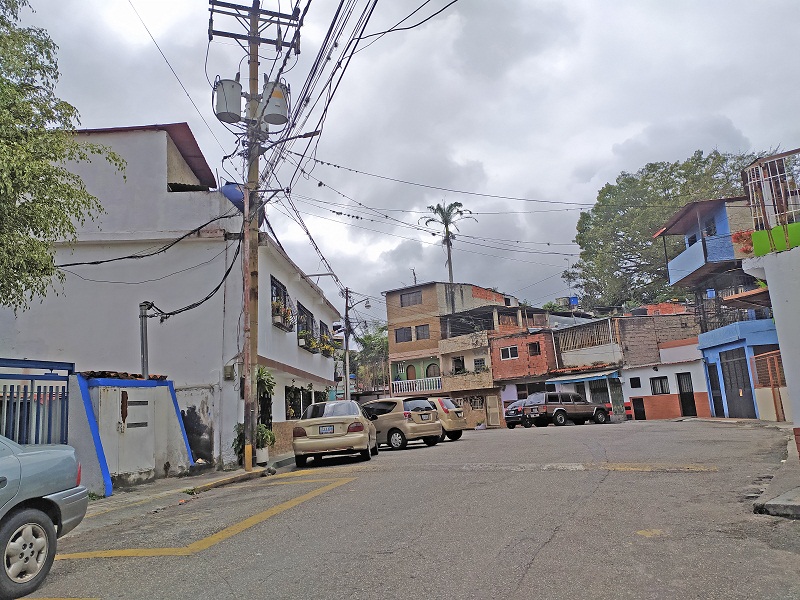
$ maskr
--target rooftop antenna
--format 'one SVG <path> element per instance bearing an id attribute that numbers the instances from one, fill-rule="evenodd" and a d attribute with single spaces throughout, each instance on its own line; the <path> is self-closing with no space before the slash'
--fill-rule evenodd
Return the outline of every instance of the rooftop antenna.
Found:
<path id="1" fill-rule="evenodd" d="M 414 281 L 414 285 L 417 285 L 417 277 L 415 271 L 416 270 L 412 267 L 411 269 Z"/>

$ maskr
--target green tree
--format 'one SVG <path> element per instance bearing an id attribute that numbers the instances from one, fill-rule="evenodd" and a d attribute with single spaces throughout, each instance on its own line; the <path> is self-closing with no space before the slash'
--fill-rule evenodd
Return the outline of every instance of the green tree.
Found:
<path id="1" fill-rule="evenodd" d="M 27 0 L 0 0 L 0 284 L 4 292 L 0 295 L 0 306 L 24 310 L 35 296 L 43 296 L 56 277 L 63 282 L 63 277 L 54 264 L 53 242 L 75 240 L 75 222 L 83 223 L 86 217 L 93 217 L 102 210 L 99 203 L 86 189 L 80 178 L 67 170 L 64 163 L 88 161 L 95 155 L 101 155 L 121 171 L 125 164 L 119 157 L 102 146 L 78 142 L 74 134 L 79 121 L 78 111 L 71 105 L 55 96 L 54 89 L 59 76 L 56 58 L 57 47 L 44 29 L 20 27 L 20 11 L 29 5 Z"/>
<path id="2" fill-rule="evenodd" d="M 628 301 L 645 303 L 675 297 L 676 289 L 669 287 L 662 239 L 654 240 L 653 236 L 677 210 L 691 201 L 741 195 L 743 191 L 740 176 L 741 169 L 755 158 L 755 154 L 731 154 L 714 151 L 706 155 L 701 151 L 697 151 L 686 161 L 649 163 L 635 173 L 622 172 L 613 184 L 607 184 L 599 191 L 596 204 L 588 211 L 582 212 L 578 221 L 575 241 L 581 248 L 579 260 L 563 273 L 563 278 L 582 292 L 582 307 L 618 306 Z M 675 256 L 680 241 L 667 239 L 669 256 Z"/>
<path id="3" fill-rule="evenodd" d="M 355 371 L 363 389 L 376 389 L 388 384 L 388 330 L 386 325 L 374 322 L 367 325 L 367 331 L 361 336 L 356 336 L 356 340 L 361 348 L 358 352 L 351 354 L 351 366 Z"/>
<path id="4" fill-rule="evenodd" d="M 446 205 L 442 204 L 430 205 L 426 208 L 435 216 L 419 219 L 427 226 L 432 223 L 440 224 L 443 229 L 443 244 L 446 248 L 447 254 L 447 262 L 449 278 L 449 282 L 452 284 L 454 280 L 453 275 L 451 251 L 452 251 L 452 243 L 455 238 L 453 230 L 458 231 L 457 222 L 466 219 L 478 220 L 471 216 L 472 212 L 464 208 L 460 202 L 454 202 Z"/>

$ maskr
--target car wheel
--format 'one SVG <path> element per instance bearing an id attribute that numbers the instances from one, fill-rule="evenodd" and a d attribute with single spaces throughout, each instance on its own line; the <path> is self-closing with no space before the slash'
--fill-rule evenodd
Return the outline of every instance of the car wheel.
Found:
<path id="1" fill-rule="evenodd" d="M 46 514 L 36 509 L 25 509 L 10 513 L 0 529 L 0 546 L 4 548 L 4 567 L 0 572 L 0 598 L 16 598 L 30 594 L 40 586 L 46 577 L 52 565 L 56 551 L 56 532 L 54 524 Z"/>
<path id="2" fill-rule="evenodd" d="M 359 454 L 362 460 L 367 461 L 371 460 L 371 456 L 372 456 L 371 452 L 369 448 L 360 451 Z"/>
<path id="3" fill-rule="evenodd" d="M 424 443 L 429 446 L 434 446 L 438 444 L 440 440 L 440 436 L 431 436 L 423 438 Z"/>
<path id="4" fill-rule="evenodd" d="M 524 428 L 530 428 L 532 427 L 532 423 L 530 419 L 523 419 L 521 423 Z"/>
<path id="5" fill-rule="evenodd" d="M 299 455 L 295 455 L 295 464 L 297 468 L 302 468 L 306 466 L 307 462 L 307 457 L 305 456 Z"/>
<path id="6" fill-rule="evenodd" d="M 397 450 L 404 449 L 407 444 L 407 440 L 403 432 L 397 429 L 393 429 L 395 430 L 390 431 L 388 437 L 388 444 L 393 450 Z"/>
<path id="7" fill-rule="evenodd" d="M 512 429 L 514 429 L 516 427 L 516 423 L 507 423 L 507 428 Z"/>
<path id="8" fill-rule="evenodd" d="M 594 419 L 595 423 L 599 424 L 603 424 L 607 422 L 608 421 L 608 417 L 605 411 L 599 410 L 594 414 Z"/>
<path id="9" fill-rule="evenodd" d="M 378 446 L 377 439 L 376 439 L 374 447 L 371 450 L 372 457 L 373 456 L 377 456 L 379 452 Z"/>
<path id="10" fill-rule="evenodd" d="M 462 437 L 462 430 L 456 430 L 454 431 L 446 432 L 446 436 L 452 441 L 456 441 Z"/>
<path id="11" fill-rule="evenodd" d="M 556 426 L 562 426 L 566 425 L 567 421 L 566 414 L 560 411 L 553 414 L 553 421 Z"/>

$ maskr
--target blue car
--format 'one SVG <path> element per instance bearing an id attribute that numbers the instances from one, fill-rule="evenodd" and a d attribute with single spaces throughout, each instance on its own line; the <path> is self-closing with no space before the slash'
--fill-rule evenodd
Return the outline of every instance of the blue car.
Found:
<path id="1" fill-rule="evenodd" d="M 0 598 L 17 598 L 30 594 L 42 584 L 51 567 L 56 553 L 57 539 L 72 530 L 82 521 L 88 507 L 88 491 L 81 483 L 81 467 L 72 447 L 64 445 L 20 445 L 0 435 L 0 546 L 2 550 L 3 566 L 0 570 Z"/>

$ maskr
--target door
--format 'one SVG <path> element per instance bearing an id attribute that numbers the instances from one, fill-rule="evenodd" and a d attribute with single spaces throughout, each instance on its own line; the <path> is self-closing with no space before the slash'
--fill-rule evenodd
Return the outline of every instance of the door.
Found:
<path id="1" fill-rule="evenodd" d="M 19 461 L 9 447 L 0 440 L 0 510 L 17 494 L 20 480 L 21 470 Z"/>
<path id="2" fill-rule="evenodd" d="M 677 378 L 679 396 L 682 414 L 684 416 L 697 416 L 697 413 L 693 388 L 691 374 L 692 373 L 686 372 L 676 374 Z"/>
<path id="3" fill-rule="evenodd" d="M 635 420 L 646 420 L 646 416 L 644 403 L 643 398 L 632 398 L 631 401 Z"/>
<path id="4" fill-rule="evenodd" d="M 725 417 L 725 413 L 720 384 L 718 371 L 718 367 L 716 363 L 707 363 L 707 369 L 712 403 L 714 412 L 714 416 L 720 418 Z"/>
<path id="5" fill-rule="evenodd" d="M 486 400 L 487 426 L 500 426 L 500 413 L 498 397 L 497 395 L 487 395 Z"/>
<path id="6" fill-rule="evenodd" d="M 416 378 L 416 370 L 414 365 L 409 365 L 406 369 L 406 378 L 408 381 L 415 380 Z"/>
<path id="7" fill-rule="evenodd" d="M 756 414 L 745 349 L 739 348 L 720 353 L 720 362 L 722 370 L 723 382 L 728 408 L 728 416 L 734 418 L 756 418 Z"/>

